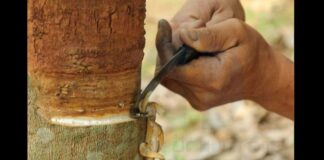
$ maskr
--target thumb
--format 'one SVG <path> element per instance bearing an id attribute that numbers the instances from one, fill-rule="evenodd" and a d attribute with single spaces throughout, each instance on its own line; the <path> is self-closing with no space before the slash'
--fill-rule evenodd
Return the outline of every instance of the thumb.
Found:
<path id="1" fill-rule="evenodd" d="M 222 52 L 226 50 L 236 46 L 243 40 L 245 31 L 244 28 L 244 22 L 241 21 L 237 19 L 232 18 L 205 28 L 193 29 L 184 29 L 180 31 L 180 38 L 182 42 L 200 52 Z"/>
<path id="2" fill-rule="evenodd" d="M 163 64 L 169 60 L 172 57 L 175 50 L 175 49 L 172 43 L 172 30 L 170 25 L 167 20 L 162 19 L 161 21 L 160 19 L 158 26 L 158 30 L 155 41 L 157 50 L 158 51 L 158 55 L 160 59 L 162 64 Z"/>

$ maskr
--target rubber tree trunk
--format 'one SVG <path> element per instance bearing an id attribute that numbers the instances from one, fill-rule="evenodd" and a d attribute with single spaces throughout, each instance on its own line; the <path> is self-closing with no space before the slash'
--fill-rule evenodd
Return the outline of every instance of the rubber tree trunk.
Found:
<path id="1" fill-rule="evenodd" d="M 98 122 L 102 119 L 111 120 L 110 118 L 120 114 L 122 118 L 128 114 L 129 108 L 134 102 L 135 97 L 140 88 L 140 71 L 144 45 L 145 41 L 144 36 L 145 0 L 28 0 L 28 159 L 33 160 L 89 160 L 142 159 L 138 153 L 139 144 L 144 141 L 146 122 L 136 120 L 132 120 L 117 124 L 91 123 Z M 62 119 L 62 117 L 71 120 L 79 118 L 87 119 L 86 124 L 71 123 L 67 125 L 57 120 L 54 124 L 54 119 Z"/>

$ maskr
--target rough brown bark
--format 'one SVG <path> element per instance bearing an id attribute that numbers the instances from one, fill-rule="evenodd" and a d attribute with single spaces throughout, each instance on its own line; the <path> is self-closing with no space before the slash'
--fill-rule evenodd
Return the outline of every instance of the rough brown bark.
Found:
<path id="1" fill-rule="evenodd" d="M 29 85 L 28 126 L 28 155 L 29 159 L 107 159 L 130 159 L 138 156 L 138 145 L 144 140 L 145 122 L 133 121 L 116 125 L 102 125 L 86 127 L 72 127 L 50 124 L 49 120 L 54 117 L 73 117 L 84 116 L 98 118 L 103 116 L 124 113 L 128 112 L 140 87 L 140 69 L 143 56 L 144 36 L 145 0 L 80 0 L 76 1 L 66 0 L 28 0 L 28 65 Z"/>

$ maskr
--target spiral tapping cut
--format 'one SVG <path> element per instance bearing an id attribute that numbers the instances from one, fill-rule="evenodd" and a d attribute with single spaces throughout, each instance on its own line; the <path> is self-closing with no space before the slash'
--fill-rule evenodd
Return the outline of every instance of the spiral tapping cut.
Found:
<path id="1" fill-rule="evenodd" d="M 160 106 L 157 103 L 153 102 L 148 102 L 148 97 L 150 96 L 146 96 L 142 101 L 140 104 L 140 108 L 146 110 L 142 110 L 140 111 L 147 114 L 147 129 L 146 133 L 145 142 L 141 143 L 139 149 L 141 155 L 147 159 L 145 160 L 151 160 L 158 159 L 163 160 L 165 159 L 163 155 L 159 153 L 160 149 L 161 149 L 164 142 L 164 137 L 162 127 L 154 120 L 156 120 L 156 116 L 157 110 Z"/>

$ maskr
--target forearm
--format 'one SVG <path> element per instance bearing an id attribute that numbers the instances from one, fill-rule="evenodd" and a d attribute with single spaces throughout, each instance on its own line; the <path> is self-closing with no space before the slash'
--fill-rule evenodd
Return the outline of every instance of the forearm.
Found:
<path id="1" fill-rule="evenodd" d="M 273 56 L 274 61 L 271 67 L 269 63 L 269 68 L 274 72 L 268 72 L 272 75 L 266 75 L 269 77 L 271 76 L 273 78 L 269 78 L 268 82 L 266 86 L 264 86 L 264 93 L 259 97 L 254 100 L 267 109 L 290 119 L 294 120 L 294 64 L 287 58 L 283 55 L 279 53 L 274 53 Z M 267 72 L 264 73 L 267 74 Z"/>

